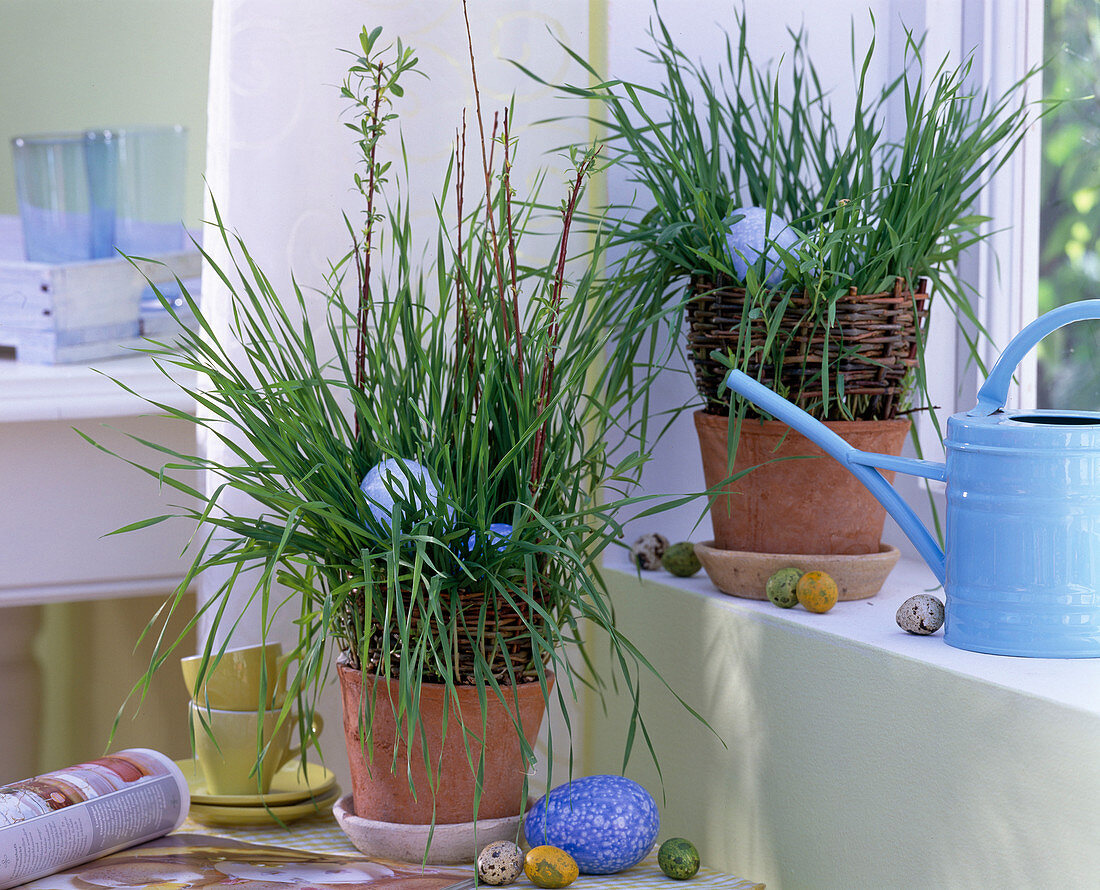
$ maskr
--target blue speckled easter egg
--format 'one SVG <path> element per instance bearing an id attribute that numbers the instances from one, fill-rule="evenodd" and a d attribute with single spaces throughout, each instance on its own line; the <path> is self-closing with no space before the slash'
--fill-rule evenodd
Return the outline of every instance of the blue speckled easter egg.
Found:
<path id="1" fill-rule="evenodd" d="M 581 874 L 609 874 L 619 872 L 641 861 L 651 850 L 659 830 L 659 816 L 655 801 L 645 788 L 628 778 L 612 775 L 598 775 L 581 778 L 555 788 L 531 807 L 524 820 L 524 834 L 529 845 L 549 844 L 563 849 L 575 859 Z"/>
<path id="2" fill-rule="evenodd" d="M 394 458 L 386 458 L 370 470 L 363 479 L 360 487 L 367 500 L 367 508 L 371 516 L 382 529 L 388 529 L 395 502 L 399 505 L 401 515 L 411 521 L 429 514 L 437 508 L 440 492 L 440 488 L 428 468 L 413 460 Z"/>
<path id="3" fill-rule="evenodd" d="M 513 531 L 513 525 L 505 523 L 492 523 L 485 534 L 485 539 L 488 545 L 492 546 L 499 552 L 503 552 Z M 477 548 L 480 535 L 476 532 L 468 537 L 467 544 L 468 552 L 473 553 Z"/>
<path id="4" fill-rule="evenodd" d="M 770 287 L 776 287 L 782 279 L 785 267 L 777 246 L 784 251 L 790 251 L 798 239 L 786 220 L 774 213 L 769 218 L 764 208 L 749 206 L 733 210 L 730 214 L 726 239 L 734 272 L 743 281 L 749 266 L 754 265 L 767 248 L 764 270 L 765 284 Z"/>

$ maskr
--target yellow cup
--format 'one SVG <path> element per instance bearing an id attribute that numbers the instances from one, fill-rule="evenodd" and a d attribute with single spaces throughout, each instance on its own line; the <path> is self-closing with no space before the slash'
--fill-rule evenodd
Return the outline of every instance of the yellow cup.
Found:
<path id="1" fill-rule="evenodd" d="M 261 712 L 217 709 L 209 709 L 192 701 L 190 705 L 195 737 L 195 752 L 203 771 L 208 792 L 215 795 L 251 795 L 268 792 L 275 773 L 285 764 L 300 753 L 300 748 L 290 749 L 289 745 L 292 732 L 298 723 L 292 714 L 276 729 L 279 708 Z M 263 755 L 258 767 L 257 727 L 263 719 Z M 319 715 L 315 715 L 313 726 L 315 734 L 319 735 L 324 725 Z"/>
<path id="2" fill-rule="evenodd" d="M 194 701 L 203 706 L 221 710 L 257 711 L 261 700 L 261 681 L 266 666 L 267 695 L 264 703 L 267 708 L 280 708 L 285 698 L 286 675 L 281 669 L 283 664 L 281 643 L 271 643 L 226 649 L 219 660 L 217 650 L 211 653 L 201 687 L 198 680 L 203 659 L 202 654 L 181 658 L 181 668 L 188 691 Z"/>

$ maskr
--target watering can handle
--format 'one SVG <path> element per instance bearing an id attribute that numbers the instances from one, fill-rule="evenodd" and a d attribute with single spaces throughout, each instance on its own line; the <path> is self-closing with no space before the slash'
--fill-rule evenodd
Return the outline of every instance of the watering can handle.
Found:
<path id="1" fill-rule="evenodd" d="M 1013 373 L 1024 357 L 1045 337 L 1056 330 L 1076 321 L 1092 319 L 1100 320 L 1100 298 L 1074 302 L 1057 308 L 1037 318 L 1020 331 L 1010 342 L 994 365 L 978 393 L 978 404 L 968 412 L 968 416 L 989 416 L 1004 407 Z"/>

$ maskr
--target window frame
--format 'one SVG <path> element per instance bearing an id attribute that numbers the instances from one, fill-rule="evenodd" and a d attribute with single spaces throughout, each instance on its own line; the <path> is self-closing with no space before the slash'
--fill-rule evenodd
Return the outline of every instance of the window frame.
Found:
<path id="1" fill-rule="evenodd" d="M 1039 216 L 1041 160 L 1041 124 L 1030 126 L 1016 150 L 983 191 L 975 211 L 990 219 L 985 225 L 988 238 L 959 261 L 965 277 L 974 287 L 975 312 L 988 337 L 981 340 L 977 354 L 987 368 L 1014 335 L 1037 316 L 1039 268 Z M 917 18 L 928 37 L 928 60 L 971 53 L 973 82 L 994 96 L 1002 95 L 1043 62 L 1043 0 L 895 0 L 896 13 L 917 31 Z M 973 360 L 966 340 L 946 306 L 939 304 L 928 356 L 951 382 L 939 381 L 933 393 L 942 420 L 952 412 L 971 408 L 985 373 Z M 1033 351 L 1017 369 L 1016 379 L 1009 396 L 1010 404 L 1034 408 L 1037 396 L 1037 360 Z M 1042 77 L 1029 78 L 1022 94 L 1029 103 L 1042 99 Z"/>

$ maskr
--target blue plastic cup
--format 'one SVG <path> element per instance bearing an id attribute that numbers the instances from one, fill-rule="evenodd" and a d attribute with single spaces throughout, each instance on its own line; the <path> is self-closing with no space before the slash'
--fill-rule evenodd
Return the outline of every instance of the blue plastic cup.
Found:
<path id="1" fill-rule="evenodd" d="M 85 135 L 80 133 L 63 133 L 51 135 L 15 137 L 12 141 L 17 200 L 22 224 L 25 256 L 29 261 L 59 263 L 87 260 L 110 255 L 112 248 L 114 215 L 113 208 L 93 207 L 93 192 L 106 198 L 114 191 L 109 181 L 114 165 L 109 152 L 86 152 Z"/>

